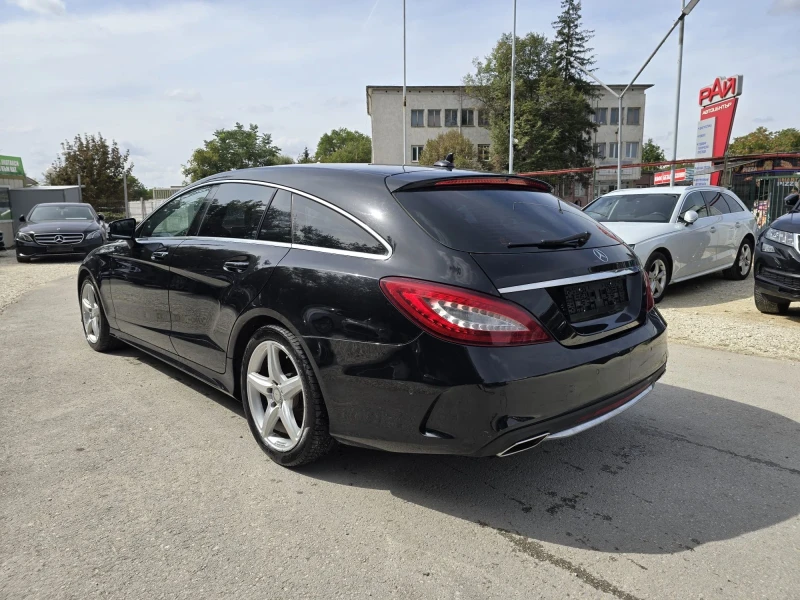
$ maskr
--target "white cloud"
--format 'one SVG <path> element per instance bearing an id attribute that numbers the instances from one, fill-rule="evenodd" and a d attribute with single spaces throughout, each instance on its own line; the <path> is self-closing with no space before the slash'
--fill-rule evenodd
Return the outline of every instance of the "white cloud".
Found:
<path id="1" fill-rule="evenodd" d="M 26 11 L 44 15 L 63 15 L 66 11 L 66 6 L 64 0 L 7 0 L 7 3 L 17 6 Z"/>
<path id="2" fill-rule="evenodd" d="M 770 14 L 783 14 L 791 12 L 800 12 L 800 0 L 774 0 L 769 10 Z"/>
<path id="3" fill-rule="evenodd" d="M 203 98 L 198 91 L 191 89 L 182 89 L 178 88 L 166 92 L 166 97 L 173 100 L 177 100 L 187 102 L 197 102 Z"/>

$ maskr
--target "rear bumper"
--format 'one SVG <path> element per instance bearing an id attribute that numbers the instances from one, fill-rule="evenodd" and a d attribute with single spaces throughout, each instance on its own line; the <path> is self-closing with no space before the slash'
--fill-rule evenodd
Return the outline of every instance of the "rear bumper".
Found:
<path id="1" fill-rule="evenodd" d="M 615 415 L 614 411 L 632 404 L 665 373 L 667 358 L 666 324 L 654 310 L 647 323 L 614 339 L 579 348 L 568 348 L 556 343 L 513 348 L 463 348 L 423 336 L 412 344 L 394 347 L 306 339 L 318 364 L 329 415 L 331 435 L 345 443 L 391 451 L 485 456 L 498 455 L 516 443 L 541 435 L 567 437 Z"/>

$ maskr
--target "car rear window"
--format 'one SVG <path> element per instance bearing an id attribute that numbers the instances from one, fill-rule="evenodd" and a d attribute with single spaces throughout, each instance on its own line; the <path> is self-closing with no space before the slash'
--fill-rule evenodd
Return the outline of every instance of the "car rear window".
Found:
<path id="1" fill-rule="evenodd" d="M 588 231 L 592 236 L 582 247 L 586 248 L 618 244 L 597 223 L 567 202 L 560 201 L 550 193 L 502 188 L 496 189 L 452 189 L 425 189 L 395 192 L 396 199 L 424 230 L 443 245 L 457 250 L 480 253 L 507 253 L 540 251 L 536 247 L 508 248 L 508 244 L 526 244 L 565 238 Z"/>

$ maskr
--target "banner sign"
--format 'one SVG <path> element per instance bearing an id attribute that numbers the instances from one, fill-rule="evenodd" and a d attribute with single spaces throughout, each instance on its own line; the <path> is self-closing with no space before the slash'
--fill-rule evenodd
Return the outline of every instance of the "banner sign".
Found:
<path id="1" fill-rule="evenodd" d="M 697 158 L 709 158 L 723 156 L 727 150 L 737 107 L 742 88 L 742 75 L 726 78 L 722 77 L 717 78 L 712 86 L 704 88 L 700 91 L 699 102 L 701 107 L 700 120 L 698 124 L 696 154 Z M 694 185 L 718 185 L 722 174 L 721 172 L 710 173 L 713 167 L 711 162 L 695 163 L 695 176 L 693 181 Z"/>
<path id="2" fill-rule="evenodd" d="M 654 173 L 654 185 L 665 185 L 670 183 L 670 171 L 663 171 Z M 675 182 L 682 182 L 686 181 L 689 174 L 685 168 L 675 169 Z"/>
<path id="3" fill-rule="evenodd" d="M 24 177 L 24 171 L 21 158 L 19 157 L 0 155 L 0 177 Z"/>

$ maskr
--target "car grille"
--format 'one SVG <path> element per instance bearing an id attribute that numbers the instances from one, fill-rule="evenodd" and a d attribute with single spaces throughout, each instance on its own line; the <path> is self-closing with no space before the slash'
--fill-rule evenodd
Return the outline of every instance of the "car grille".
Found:
<path id="1" fill-rule="evenodd" d="M 781 286 L 782 287 L 794 290 L 800 290 L 800 276 L 788 276 L 778 271 L 768 268 L 764 268 L 761 272 L 765 279 L 767 279 Z"/>
<path id="2" fill-rule="evenodd" d="M 35 234 L 34 238 L 37 243 L 44 245 L 73 245 L 81 243 L 85 236 L 81 233 L 44 233 L 42 234 Z"/>

